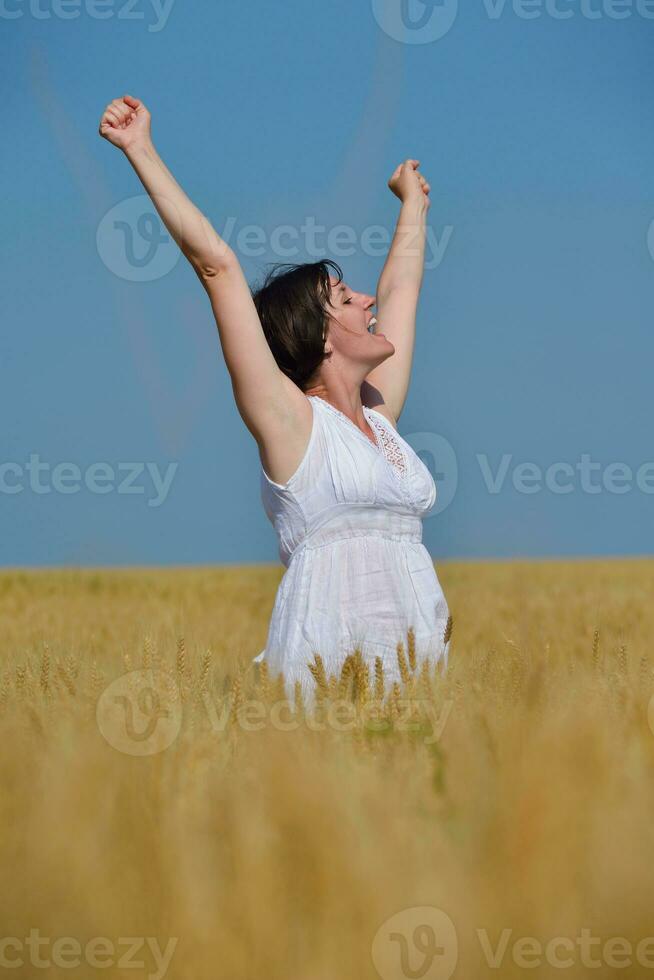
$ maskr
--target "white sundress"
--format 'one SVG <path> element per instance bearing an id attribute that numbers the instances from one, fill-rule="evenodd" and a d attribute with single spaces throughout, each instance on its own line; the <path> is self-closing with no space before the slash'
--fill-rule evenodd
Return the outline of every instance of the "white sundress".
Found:
<path id="1" fill-rule="evenodd" d="M 449 610 L 430 555 L 422 542 L 422 520 L 436 504 L 436 486 L 428 468 L 382 414 L 364 405 L 363 412 L 376 438 L 376 445 L 343 413 L 319 396 L 309 395 L 314 419 L 309 442 L 299 467 L 284 485 L 271 481 L 261 466 L 261 495 L 265 510 L 278 536 L 280 558 L 286 569 L 279 585 L 269 625 L 266 646 L 253 662 L 265 660 L 273 676 L 283 670 L 290 698 L 299 679 L 304 696 L 311 700 L 316 686 L 308 666 L 319 652 L 328 674 L 339 674 L 345 657 L 358 646 L 372 669 L 376 657 L 382 657 L 387 684 L 399 679 L 397 644 L 401 640 L 407 650 L 407 630 L 413 626 L 418 662 L 427 657 L 447 665 L 449 643 L 444 642 Z"/>

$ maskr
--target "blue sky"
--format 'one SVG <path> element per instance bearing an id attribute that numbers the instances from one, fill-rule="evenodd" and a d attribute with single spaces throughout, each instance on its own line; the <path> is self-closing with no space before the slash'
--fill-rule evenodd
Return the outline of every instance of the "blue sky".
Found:
<path id="1" fill-rule="evenodd" d="M 400 0 L 237 2 L 89 0 L 4 0 L 0 67 L 8 100 L 1 147 L 5 193 L 2 265 L 5 276 L 0 385 L 3 409 L 0 509 L 3 565 L 107 565 L 277 561 L 277 541 L 261 507 L 257 447 L 237 414 L 208 302 L 192 271 L 148 221 L 139 183 L 123 156 L 96 135 L 99 116 L 107 101 L 128 91 L 150 106 L 157 148 L 182 185 L 222 233 L 229 227 L 250 282 L 261 278 L 270 262 L 314 260 L 305 229 L 313 221 L 354 289 L 373 292 L 383 261 L 366 242 L 372 225 L 391 231 L 399 209 L 385 182 L 399 161 L 417 156 L 432 185 L 431 232 L 435 246 L 421 296 L 413 382 L 399 429 L 441 480 L 444 508 L 424 523 L 424 541 L 435 558 L 651 554 L 654 487 L 651 394 L 654 221 L 653 2 L 550 0 L 546 4 L 472 0 L 460 5 L 409 0 L 401 33 Z M 353 247 L 338 246 L 337 225 L 346 225 Z M 256 226 L 256 252 L 246 226 Z"/>

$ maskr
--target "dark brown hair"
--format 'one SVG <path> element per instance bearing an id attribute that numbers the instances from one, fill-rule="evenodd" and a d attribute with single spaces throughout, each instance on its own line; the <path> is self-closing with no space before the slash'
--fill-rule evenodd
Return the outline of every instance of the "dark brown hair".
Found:
<path id="1" fill-rule="evenodd" d="M 262 284 L 254 289 L 252 295 L 268 344 L 280 369 L 304 391 L 325 358 L 330 357 L 324 351 L 329 315 L 327 308 L 331 296 L 330 269 L 340 283 L 343 278 L 342 269 L 334 262 L 328 259 L 312 263 L 297 264 L 278 263 L 270 270 Z"/>

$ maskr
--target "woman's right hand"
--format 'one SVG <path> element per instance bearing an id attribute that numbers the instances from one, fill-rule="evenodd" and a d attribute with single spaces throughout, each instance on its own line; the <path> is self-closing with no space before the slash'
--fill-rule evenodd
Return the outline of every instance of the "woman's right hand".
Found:
<path id="1" fill-rule="evenodd" d="M 141 101 L 126 94 L 123 98 L 115 99 L 107 105 L 102 115 L 99 126 L 99 135 L 106 139 L 113 145 L 124 151 L 139 143 L 146 143 L 150 141 L 150 113 Z"/>
<path id="2" fill-rule="evenodd" d="M 431 189 L 430 185 L 424 176 L 418 172 L 420 161 L 416 159 L 408 159 L 398 166 L 388 182 L 388 186 L 391 190 L 403 203 L 412 198 L 423 202 L 427 208 L 431 205 L 429 194 Z"/>

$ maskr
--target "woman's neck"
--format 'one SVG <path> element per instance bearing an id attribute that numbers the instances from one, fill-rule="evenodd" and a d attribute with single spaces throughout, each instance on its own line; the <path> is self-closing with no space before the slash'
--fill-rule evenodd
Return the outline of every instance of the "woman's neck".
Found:
<path id="1" fill-rule="evenodd" d="M 305 389 L 305 394 L 318 396 L 336 408 L 361 427 L 368 428 L 363 410 L 363 404 L 361 395 L 362 383 L 358 382 L 354 384 L 339 380 L 337 383 L 321 381 Z"/>

